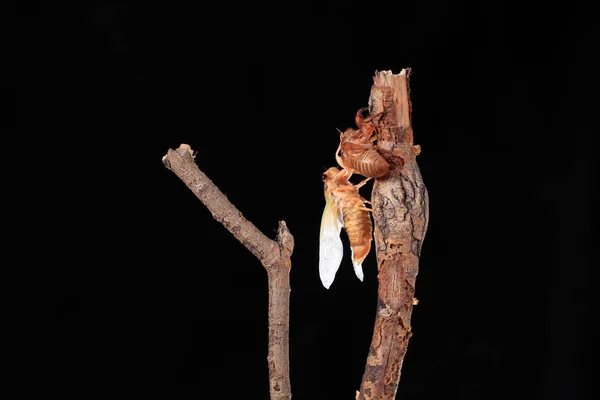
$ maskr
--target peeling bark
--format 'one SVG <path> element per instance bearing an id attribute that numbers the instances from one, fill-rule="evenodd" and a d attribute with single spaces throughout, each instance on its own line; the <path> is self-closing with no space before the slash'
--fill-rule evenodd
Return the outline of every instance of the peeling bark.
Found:
<path id="1" fill-rule="evenodd" d="M 174 172 L 210 211 L 215 219 L 227 229 L 249 250 L 258 258 L 268 272 L 269 304 L 268 308 L 269 324 L 268 361 L 270 388 L 270 396 L 272 400 L 291 400 L 291 389 L 289 373 L 289 313 L 291 256 L 294 245 L 294 240 L 284 221 L 279 222 L 277 240 L 273 241 L 264 235 L 255 225 L 248 221 L 206 175 L 198 167 L 194 160 L 194 155 L 188 144 L 181 144 L 177 150 L 169 149 L 163 160 L 165 167 Z"/>
<path id="2" fill-rule="evenodd" d="M 378 121 L 378 146 L 386 150 L 399 152 L 405 162 L 404 168 L 391 173 L 388 177 L 375 180 L 371 200 L 373 205 L 375 226 L 374 233 L 379 275 L 378 303 L 374 331 L 361 386 L 357 399 L 381 400 L 394 399 L 399 383 L 401 370 L 409 339 L 412 335 L 410 320 L 413 306 L 416 302 L 414 295 L 421 248 L 428 224 L 428 195 L 416 161 L 416 156 L 420 151 L 420 147 L 414 145 L 410 115 L 411 107 L 409 92 L 409 70 L 402 70 L 398 75 L 385 70 L 375 74 L 369 102 L 372 115 L 383 112 L 383 116 Z"/>

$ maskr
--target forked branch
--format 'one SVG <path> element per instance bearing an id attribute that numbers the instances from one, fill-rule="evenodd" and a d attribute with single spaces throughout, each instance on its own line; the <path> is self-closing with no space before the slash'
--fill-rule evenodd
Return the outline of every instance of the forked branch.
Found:
<path id="1" fill-rule="evenodd" d="M 162 159 L 165 166 L 176 174 L 209 210 L 215 219 L 225 226 L 242 244 L 256 256 L 266 269 L 268 277 L 269 297 L 268 315 L 269 325 L 268 362 L 271 400 L 291 399 L 291 389 L 289 373 L 289 315 L 291 254 L 294 246 L 294 240 L 284 221 L 280 221 L 276 241 L 269 239 L 253 224 L 242 216 L 239 211 L 216 186 L 198 167 L 194 160 L 194 154 L 188 144 L 181 144 L 177 150 L 170 149 Z"/>

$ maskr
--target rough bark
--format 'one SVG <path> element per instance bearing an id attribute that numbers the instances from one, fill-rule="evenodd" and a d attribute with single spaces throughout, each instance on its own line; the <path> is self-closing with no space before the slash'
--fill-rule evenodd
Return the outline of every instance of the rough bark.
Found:
<path id="1" fill-rule="evenodd" d="M 206 175 L 198 167 L 194 160 L 194 154 L 188 145 L 182 143 L 177 150 L 170 149 L 162 159 L 165 166 L 176 174 L 209 210 L 215 218 L 258 258 L 268 272 L 269 302 L 268 309 L 269 323 L 268 362 L 271 400 L 291 399 L 291 388 L 289 374 L 289 311 L 291 256 L 294 245 L 294 240 L 284 221 L 279 222 L 277 240 L 273 241 L 264 235 L 255 225 L 248 221 Z"/>
<path id="2" fill-rule="evenodd" d="M 369 101 L 372 115 L 383 112 L 383 116 L 378 121 L 378 146 L 387 150 L 395 150 L 404 158 L 405 164 L 402 169 L 395 171 L 386 178 L 375 180 L 371 200 L 374 211 L 374 233 L 379 275 L 378 303 L 374 331 L 358 399 L 375 399 L 379 400 L 394 399 L 399 384 L 401 369 L 411 333 L 410 317 L 415 303 L 414 295 L 421 248 L 428 222 L 428 195 L 416 161 L 416 156 L 420 151 L 419 146 L 414 146 L 409 93 L 409 70 L 403 70 L 398 74 L 393 74 L 389 71 L 376 72 Z"/>

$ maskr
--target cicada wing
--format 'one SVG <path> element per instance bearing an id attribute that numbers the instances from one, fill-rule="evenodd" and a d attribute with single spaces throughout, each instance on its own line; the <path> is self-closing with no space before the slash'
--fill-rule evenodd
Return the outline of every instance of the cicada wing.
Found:
<path id="1" fill-rule="evenodd" d="M 343 226 L 343 218 L 341 210 L 337 205 L 333 199 L 327 199 L 326 205 L 322 217 L 320 233 L 319 262 L 319 270 L 320 278 L 324 287 L 328 289 L 334 280 L 335 276 L 343 257 L 343 245 L 340 236 L 341 229 Z"/>

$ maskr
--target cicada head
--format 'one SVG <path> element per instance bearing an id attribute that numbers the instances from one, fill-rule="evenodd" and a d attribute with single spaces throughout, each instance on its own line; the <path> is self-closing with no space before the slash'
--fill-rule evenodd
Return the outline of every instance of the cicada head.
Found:
<path id="1" fill-rule="evenodd" d="M 326 184 L 331 181 L 338 175 L 340 171 L 339 169 L 335 167 L 331 167 L 324 172 L 322 178 L 324 183 Z"/>
<path id="2" fill-rule="evenodd" d="M 352 172 L 346 169 L 341 170 L 335 167 L 331 167 L 323 173 L 322 177 L 326 191 L 328 190 L 332 190 L 339 186 L 351 185 L 348 179 L 352 176 Z"/>

